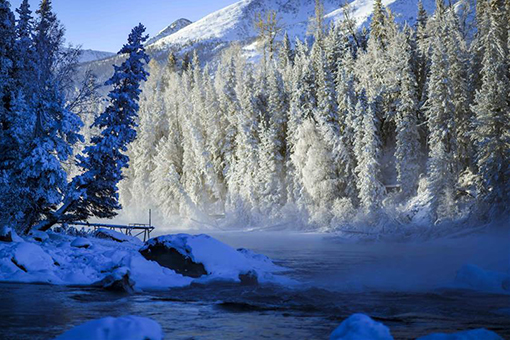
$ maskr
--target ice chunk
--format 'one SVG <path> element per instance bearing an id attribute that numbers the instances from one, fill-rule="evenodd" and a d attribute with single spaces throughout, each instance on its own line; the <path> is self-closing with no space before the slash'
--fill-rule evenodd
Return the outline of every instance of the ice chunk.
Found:
<path id="1" fill-rule="evenodd" d="M 368 340 L 393 340 L 389 328 L 381 323 L 375 321 L 368 316 L 363 314 L 354 314 L 342 322 L 340 326 L 330 335 L 330 340 L 361 340 L 359 339 Z"/>
<path id="2" fill-rule="evenodd" d="M 89 321 L 70 330 L 59 336 L 54 340 L 87 340 L 91 339 L 100 340 L 116 340 L 120 339 L 127 340 L 159 340 L 163 339 L 164 335 L 162 328 L 157 322 L 149 318 L 134 316 L 124 316 L 119 318 L 110 317 Z"/>

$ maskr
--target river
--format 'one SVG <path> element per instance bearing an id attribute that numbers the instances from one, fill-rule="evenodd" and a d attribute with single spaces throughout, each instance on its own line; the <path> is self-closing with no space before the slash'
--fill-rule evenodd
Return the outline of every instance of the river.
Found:
<path id="1" fill-rule="evenodd" d="M 5 283 L 0 283 L 0 339 L 51 339 L 73 326 L 92 319 L 108 316 L 136 315 L 150 317 L 162 324 L 167 339 L 327 339 L 329 335 L 345 318 L 354 313 L 365 313 L 388 326 L 396 339 L 411 339 L 434 332 L 449 332 L 483 327 L 494 331 L 510 340 L 510 295 L 491 294 L 459 289 L 452 285 L 456 270 L 465 263 L 473 263 L 491 270 L 508 270 L 508 244 L 498 238 L 479 238 L 433 242 L 399 243 L 369 243 L 347 242 L 320 235 L 284 235 L 241 233 L 218 233 L 212 235 L 235 247 L 246 247 L 267 255 L 290 270 L 285 274 L 301 282 L 295 287 L 266 286 L 248 287 L 230 283 L 224 283 L 126 295 L 102 291 L 94 288 Z"/>

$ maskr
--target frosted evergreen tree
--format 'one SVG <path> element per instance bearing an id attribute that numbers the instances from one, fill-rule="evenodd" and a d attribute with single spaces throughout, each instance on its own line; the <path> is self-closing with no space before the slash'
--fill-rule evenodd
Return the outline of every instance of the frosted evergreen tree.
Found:
<path id="1" fill-rule="evenodd" d="M 419 174 L 419 155 L 420 151 L 419 138 L 417 123 L 417 112 L 418 106 L 417 85 L 414 73 L 412 69 L 413 56 L 410 45 L 407 41 L 405 33 L 400 33 L 397 37 L 400 47 L 399 49 L 395 49 L 401 60 L 400 73 L 400 94 L 397 103 L 397 110 L 395 118 L 396 130 L 396 143 L 395 152 L 397 176 L 397 180 L 404 197 L 408 198 L 415 193 L 418 184 Z"/>
<path id="2" fill-rule="evenodd" d="M 358 179 L 357 183 L 358 187 L 360 203 L 366 214 L 370 215 L 376 212 L 381 207 L 381 203 L 384 195 L 385 190 L 380 178 L 381 174 L 380 165 L 381 148 L 382 146 L 379 138 L 378 119 L 378 114 L 377 112 L 380 98 L 374 98 L 368 106 L 362 118 L 362 125 L 363 133 L 361 141 L 358 142 L 361 148 L 360 157 L 357 166 Z"/>
<path id="3" fill-rule="evenodd" d="M 476 163 L 480 177 L 479 186 L 480 198 L 489 204 L 495 205 L 494 210 L 501 208 L 505 209 L 509 201 L 510 181 L 510 103 L 509 93 L 510 83 L 508 77 L 508 31 L 505 26 L 505 13 L 503 9 L 503 0 L 492 0 L 488 12 L 488 25 L 486 34 L 483 38 L 484 50 L 481 73 L 481 88 L 477 91 L 473 110 L 475 114 L 475 128 L 473 136 L 476 147 Z"/>
<path id="4" fill-rule="evenodd" d="M 246 65 L 245 60 L 239 59 L 237 69 L 236 95 L 239 100 L 238 126 L 237 130 L 235 154 L 236 163 L 234 177 L 234 191 L 238 193 L 241 203 L 247 208 L 252 208 L 256 207 L 258 198 L 256 195 L 258 189 L 257 178 L 259 143 L 258 138 L 258 116 L 253 89 L 255 83 L 252 69 Z"/>
<path id="5" fill-rule="evenodd" d="M 454 91 L 448 71 L 449 67 L 447 49 L 445 42 L 447 31 L 445 27 L 439 36 L 435 37 L 432 46 L 432 55 L 430 77 L 428 88 L 427 112 L 429 133 L 428 186 L 432 219 L 435 221 L 441 218 L 447 218 L 452 216 L 454 207 L 453 201 L 457 177 L 457 158 L 455 116 L 455 107 L 453 103 Z"/>
<path id="6" fill-rule="evenodd" d="M 259 189 L 257 193 L 259 203 L 259 207 L 262 213 L 267 214 L 271 214 L 277 212 L 281 206 L 283 199 L 283 185 L 281 176 L 282 168 L 281 170 L 282 159 L 278 149 L 278 143 L 276 143 L 278 132 L 278 128 L 272 124 L 275 122 L 271 120 L 268 122 L 262 117 L 259 127 L 259 131 L 260 141 L 258 158 L 259 162 L 257 172 L 258 185 Z"/>
<path id="7" fill-rule="evenodd" d="M 63 28 L 52 11 L 51 2 L 47 0 L 43 0 L 37 12 L 39 16 L 34 29 L 34 46 L 37 57 L 36 72 L 32 80 L 35 84 L 34 105 L 35 125 L 31 135 L 31 142 L 27 149 L 31 151 L 22 157 L 19 166 L 24 176 L 24 184 L 31 189 L 26 191 L 26 201 L 32 202 L 25 214 L 24 222 L 27 231 L 39 221 L 45 222 L 52 218 L 55 210 L 61 203 L 68 186 L 67 175 L 62 163 L 67 161 L 72 154 L 74 144 L 83 138 L 78 133 L 82 125 L 80 118 L 67 109 L 63 93 L 61 80 L 55 71 L 63 45 Z"/>
<path id="8" fill-rule="evenodd" d="M 354 151 L 354 143 L 355 139 L 354 134 L 355 128 L 354 124 L 355 118 L 356 95 L 354 91 L 354 83 L 353 76 L 348 74 L 347 73 L 345 65 L 342 65 L 337 76 L 337 85 L 336 89 L 338 110 L 338 117 L 341 142 L 345 148 L 346 151 L 343 160 L 345 173 L 343 180 L 346 184 L 345 189 L 345 195 L 353 201 L 356 201 L 358 196 L 356 190 L 356 186 L 352 184 L 356 182 L 355 169 L 356 161 Z"/>
<path id="9" fill-rule="evenodd" d="M 453 90 L 453 104 L 455 108 L 455 118 L 457 151 L 457 157 L 461 171 L 469 167 L 473 156 L 473 152 L 470 137 L 472 121 L 472 113 L 469 106 L 470 100 L 468 82 L 468 75 L 469 59 L 467 55 L 467 47 L 463 37 L 456 14 L 452 11 L 448 11 L 446 15 L 446 24 L 448 28 L 447 43 L 447 48 L 449 68 L 449 75 Z"/>

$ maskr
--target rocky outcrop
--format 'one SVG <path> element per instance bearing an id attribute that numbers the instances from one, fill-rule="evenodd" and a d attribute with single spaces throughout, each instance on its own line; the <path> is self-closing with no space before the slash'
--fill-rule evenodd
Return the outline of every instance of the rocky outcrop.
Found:
<path id="1" fill-rule="evenodd" d="M 181 275 L 196 278 L 203 276 L 208 274 L 203 264 L 194 262 L 190 256 L 182 254 L 177 249 L 166 243 L 158 242 L 156 238 L 150 241 L 156 240 L 155 242 L 148 243 L 139 251 L 147 260 L 156 261 L 159 265 L 173 270 Z"/>

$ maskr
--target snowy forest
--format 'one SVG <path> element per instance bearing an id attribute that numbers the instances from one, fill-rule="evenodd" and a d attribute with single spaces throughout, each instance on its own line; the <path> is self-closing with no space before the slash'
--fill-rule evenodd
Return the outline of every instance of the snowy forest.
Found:
<path id="1" fill-rule="evenodd" d="M 358 30 L 346 6 L 343 20 L 336 25 L 325 25 L 320 1 L 316 1 L 316 14 L 309 22 L 309 38 L 304 41 L 287 36 L 278 21 L 278 13 L 269 12 L 258 16 L 260 58 L 250 60 L 235 43 L 223 53 L 220 62 L 202 64 L 197 53 L 188 50 L 179 61 L 173 52 L 164 62 L 150 61 L 150 79 L 144 84 L 137 140 L 129 148 L 131 163 L 120 186 L 120 198 L 126 212 L 145 211 L 153 206 L 166 220 L 177 215 L 208 223 L 216 216 L 223 216 L 225 225 L 250 226 L 289 223 L 298 228 L 330 231 L 349 226 L 415 225 L 420 226 L 487 219 L 506 210 L 510 191 L 509 35 L 510 1 L 479 1 L 473 25 L 467 25 L 467 8 L 452 6 L 437 0 L 436 10 L 430 17 L 419 2 L 415 27 L 397 25 L 391 12 L 377 0 L 369 29 Z"/>
<path id="2" fill-rule="evenodd" d="M 106 85 L 111 91 L 107 98 L 101 98 L 94 75 L 88 73 L 78 86 L 75 78 L 79 50 L 64 46 L 64 29 L 52 11 L 50 0 L 43 0 L 34 16 L 25 0 L 17 10 L 17 20 L 6 0 L 0 1 L 1 30 L 0 41 L 0 125 L 0 207 L 3 223 L 18 230 L 47 229 L 55 224 L 98 218 L 113 218 L 121 208 L 126 215 L 143 213 L 152 207 L 163 220 L 182 219 L 239 228 L 280 224 L 303 230 L 335 231 L 350 227 L 425 226 L 471 221 L 487 221 L 508 212 L 510 185 L 510 147 L 509 44 L 510 0 L 479 1 L 472 26 L 466 24 L 467 9 L 437 0 L 435 13 L 428 15 L 420 1 L 415 26 L 398 26 L 392 12 L 375 0 L 370 26 L 359 30 L 345 5 L 343 21 L 326 25 L 321 0 L 316 0 L 314 17 L 310 18 L 308 37 L 303 41 L 287 35 L 275 12 L 260 13 L 253 21 L 260 33 L 258 58 L 249 58 L 235 42 L 217 60 L 202 64 L 198 52 L 190 50 L 177 56 L 173 52 L 162 62 L 145 55 L 143 25 L 135 28 L 119 54 L 127 56 Z"/>
<path id="3" fill-rule="evenodd" d="M 136 133 L 135 129 L 141 82 L 147 79 L 147 72 L 143 69 L 149 59 L 143 47 L 145 27 L 140 24 L 132 30 L 127 42 L 119 52 L 128 56 L 122 66 L 115 66 L 115 73 L 105 84 L 110 87 L 109 103 L 103 112 L 97 115 L 90 126 L 99 131 L 86 142 L 81 132 L 84 125 L 81 116 L 85 111 L 84 107 L 94 100 L 97 87 L 92 74 L 87 77 L 80 88 L 74 89 L 73 77 L 77 72 L 79 49 L 64 46 L 64 28 L 57 19 L 50 0 L 42 0 L 34 18 L 27 0 L 17 10 L 18 20 L 10 9 L 10 1 L 0 0 L 0 205 L 2 228 L 2 235 L 10 235 L 10 229 L 25 233 L 47 230 L 56 224 L 84 220 L 91 217 L 112 218 L 121 207 L 118 202 L 117 184 L 122 177 L 122 169 L 128 166 L 127 145 L 135 139 Z"/>

